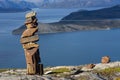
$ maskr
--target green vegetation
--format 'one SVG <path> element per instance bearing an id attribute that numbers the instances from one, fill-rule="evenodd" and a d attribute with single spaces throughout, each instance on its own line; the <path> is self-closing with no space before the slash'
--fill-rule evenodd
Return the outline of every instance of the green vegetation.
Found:
<path id="1" fill-rule="evenodd" d="M 52 70 L 53 73 L 61 73 L 65 72 L 69 72 L 71 71 L 67 68 L 60 68 Z"/>
<path id="2" fill-rule="evenodd" d="M 120 77 L 118 77 L 114 80 L 120 80 Z"/>
<path id="3" fill-rule="evenodd" d="M 98 75 L 109 76 L 107 77 L 114 75 L 116 73 L 120 72 L 120 67 L 116 67 L 112 68 L 107 68 L 103 70 L 99 71 L 96 71 L 96 73 L 100 74 Z"/>
<path id="4" fill-rule="evenodd" d="M 3 72 L 7 71 L 9 69 L 0 69 L 0 73 Z"/>
<path id="5" fill-rule="evenodd" d="M 49 74 L 50 75 L 53 77 L 56 77 L 61 78 L 59 77 L 69 78 L 70 76 L 70 71 L 72 71 L 68 68 L 64 67 L 60 68 L 56 68 L 52 69 L 48 68 L 44 69 L 44 72 L 51 71 Z"/>

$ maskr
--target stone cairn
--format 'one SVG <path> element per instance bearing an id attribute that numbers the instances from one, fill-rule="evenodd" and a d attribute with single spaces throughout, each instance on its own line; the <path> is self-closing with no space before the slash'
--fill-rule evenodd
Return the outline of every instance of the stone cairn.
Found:
<path id="1" fill-rule="evenodd" d="M 27 13 L 25 17 L 26 17 L 26 19 L 25 24 L 27 29 L 24 31 L 21 37 L 20 41 L 24 49 L 26 59 L 27 69 L 27 74 L 30 75 L 40 74 L 41 76 L 43 73 L 43 64 L 38 64 L 41 62 L 39 54 L 39 46 L 36 42 L 39 40 L 39 36 L 36 34 L 38 30 L 38 26 L 37 28 L 38 24 L 37 22 L 36 13 L 34 12 L 31 12 Z"/>
<path id="2" fill-rule="evenodd" d="M 104 56 L 103 58 L 102 56 L 101 63 L 106 64 L 110 62 L 110 57 L 108 56 Z"/>

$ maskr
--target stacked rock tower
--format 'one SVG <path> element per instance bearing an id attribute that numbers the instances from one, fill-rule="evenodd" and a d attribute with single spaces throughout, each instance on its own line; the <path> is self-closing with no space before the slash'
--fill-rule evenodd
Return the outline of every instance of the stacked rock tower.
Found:
<path id="1" fill-rule="evenodd" d="M 38 64 L 41 62 L 39 54 L 39 45 L 37 43 L 38 39 L 39 41 L 39 36 L 36 34 L 38 30 L 38 25 L 36 16 L 36 12 L 31 12 L 27 13 L 25 17 L 26 17 L 26 19 L 25 24 L 27 29 L 24 31 L 21 37 L 21 40 L 20 41 L 24 49 L 25 53 L 27 68 L 27 74 L 31 75 L 38 74 L 42 75 L 43 73 L 43 66 L 42 64 Z"/>

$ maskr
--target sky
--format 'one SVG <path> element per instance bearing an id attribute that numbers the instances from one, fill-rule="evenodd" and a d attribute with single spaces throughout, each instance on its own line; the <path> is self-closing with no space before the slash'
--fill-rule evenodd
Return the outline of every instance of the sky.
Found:
<path id="1" fill-rule="evenodd" d="M 35 2 L 41 2 L 45 0 L 25 0 L 23 1 Z M 52 1 L 54 0 L 49 0 Z"/>
<path id="2" fill-rule="evenodd" d="M 39 2 L 43 0 L 23 0 L 25 1 L 34 2 Z"/>
<path id="3" fill-rule="evenodd" d="M 16 1 L 17 2 L 17 1 L 28 1 L 28 2 L 35 2 L 35 3 L 38 3 L 38 2 L 43 2 L 44 0 L 10 0 L 10 1 Z M 51 1 L 51 2 L 55 0 L 48 0 Z M 4 1 L 4 0 L 0 0 L 0 1 Z M 58 1 L 60 1 L 58 0 Z M 8 1 L 9 1 L 9 0 Z"/>

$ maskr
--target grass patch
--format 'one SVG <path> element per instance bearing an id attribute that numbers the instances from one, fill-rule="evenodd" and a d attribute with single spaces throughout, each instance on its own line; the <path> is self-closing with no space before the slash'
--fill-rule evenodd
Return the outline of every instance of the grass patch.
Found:
<path id="1" fill-rule="evenodd" d="M 101 75 L 108 76 L 114 75 L 116 73 L 120 72 L 120 67 L 116 67 L 112 68 L 107 68 L 100 71 L 97 71 L 95 72 Z"/>
<path id="2" fill-rule="evenodd" d="M 0 69 L 0 73 L 1 73 L 9 70 L 7 69 Z"/>
<path id="3" fill-rule="evenodd" d="M 120 77 L 118 77 L 114 80 L 120 80 Z"/>
<path id="4" fill-rule="evenodd" d="M 60 68 L 52 70 L 53 73 L 60 73 L 69 72 L 71 71 L 67 68 Z"/>

